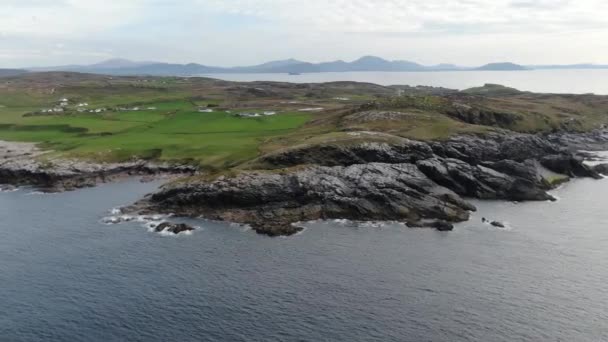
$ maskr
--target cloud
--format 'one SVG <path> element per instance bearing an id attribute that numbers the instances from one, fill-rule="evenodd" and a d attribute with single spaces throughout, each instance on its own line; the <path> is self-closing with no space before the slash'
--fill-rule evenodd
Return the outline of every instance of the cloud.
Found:
<path id="1" fill-rule="evenodd" d="M 295 0 L 204 0 L 199 3 L 204 3 L 218 11 L 249 15 L 279 22 L 293 28 L 324 31 L 363 32 L 421 33 L 437 27 L 476 27 L 479 31 L 500 29 L 504 32 L 510 32 L 514 29 L 519 30 L 533 29 L 556 30 L 554 29 L 568 30 L 602 26 L 607 28 L 608 4 L 605 0 L 521 0 L 517 1 L 485 0 L 348 0 L 309 0 L 305 1 Z"/>
<path id="2" fill-rule="evenodd" d="M 603 42 L 608 33 L 608 0 L 271 0 L 0 0 L 0 67 L 22 62 L 26 65 L 92 62 L 104 55 L 137 59 L 227 65 L 257 63 L 270 59 L 294 57 L 316 61 L 336 59 L 353 59 L 364 54 L 376 54 L 389 58 L 414 60 L 424 63 L 449 62 L 471 64 L 490 62 L 495 59 L 534 63 L 546 60 L 570 62 L 587 61 L 608 62 L 608 43 Z"/>
<path id="3" fill-rule="evenodd" d="M 78 0 L 51 1 L 37 0 L 3 0 L 2 11 L 0 11 L 0 31 L 5 35 L 21 35 L 55 37 L 67 38 L 77 36 L 84 36 L 88 34 L 101 32 L 115 28 L 136 18 L 138 11 L 142 9 L 145 1 L 136 0 L 124 1 Z"/>

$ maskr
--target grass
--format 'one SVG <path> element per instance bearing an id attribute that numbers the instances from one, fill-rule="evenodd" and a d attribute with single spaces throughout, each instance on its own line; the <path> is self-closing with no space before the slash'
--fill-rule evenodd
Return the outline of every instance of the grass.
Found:
<path id="1" fill-rule="evenodd" d="M 54 154 L 100 161 L 123 161 L 137 158 L 196 163 L 208 168 L 225 168 L 256 157 L 259 152 L 259 146 L 270 138 L 289 133 L 307 122 L 311 115 L 307 113 L 285 112 L 278 115 L 255 118 L 242 118 L 223 111 L 216 111 L 209 113 L 198 113 L 198 105 L 213 103 L 208 101 L 191 102 L 191 94 L 181 91 L 169 92 L 150 89 L 129 88 L 127 93 L 101 88 L 97 97 L 95 87 L 86 85 L 80 88 L 74 87 L 62 92 L 60 97 L 66 97 L 74 103 L 89 102 L 91 108 L 107 108 L 112 110 L 100 114 L 69 112 L 63 115 L 26 116 L 22 114 L 52 107 L 59 96 L 41 95 L 33 97 L 11 94 L 0 98 L 0 139 L 18 141 L 38 142 L 41 146 L 54 150 Z M 119 107 L 131 108 L 140 107 L 139 111 L 119 111 Z M 115 87 L 122 90 L 126 87 Z"/>

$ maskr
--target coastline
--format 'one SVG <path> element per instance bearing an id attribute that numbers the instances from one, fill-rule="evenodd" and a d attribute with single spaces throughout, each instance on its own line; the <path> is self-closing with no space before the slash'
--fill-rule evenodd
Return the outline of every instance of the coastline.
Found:
<path id="1" fill-rule="evenodd" d="M 348 146 L 322 146 L 320 151 L 293 149 L 268 157 L 266 163 L 273 163 L 276 168 L 269 170 L 243 170 L 234 175 L 208 178 L 196 175 L 197 171 L 191 167 L 153 164 L 145 161 L 117 164 L 100 164 L 71 160 L 48 160 L 33 144 L 0 142 L 0 182 L 12 186 L 28 185 L 49 192 L 74 190 L 131 176 L 184 178 L 164 185 L 159 191 L 122 210 L 130 214 L 172 214 L 185 217 L 200 217 L 249 225 L 258 233 L 270 236 L 288 236 L 300 232 L 297 222 L 316 220 L 343 219 L 358 221 L 399 221 L 410 227 L 425 227 L 451 231 L 454 223 L 467 221 L 476 209 L 467 199 L 485 199 L 515 201 L 537 201 L 556 200 L 548 192 L 571 178 L 577 177 L 602 178 L 599 171 L 606 172 L 601 164 L 592 167 L 583 163 L 592 153 L 573 154 L 574 149 L 597 150 L 608 149 L 608 140 L 602 131 L 580 134 L 554 134 L 546 136 L 517 133 L 457 136 L 441 142 L 426 142 L 404 139 L 395 144 L 381 143 L 366 143 Z"/>
<path id="2" fill-rule="evenodd" d="M 547 136 L 515 133 L 492 134 L 483 136 L 466 135 L 454 137 L 442 142 L 426 142 L 405 140 L 396 145 L 384 144 L 365 144 L 343 147 L 324 145 L 317 154 L 309 149 L 290 150 L 272 157 L 273 163 L 283 168 L 269 171 L 243 171 L 235 175 L 203 180 L 194 179 L 169 185 L 125 210 L 139 213 L 170 212 L 179 216 L 198 217 L 248 224 L 258 233 L 273 236 L 297 234 L 301 229 L 294 223 L 311 220 L 346 219 L 358 221 L 397 221 L 406 223 L 410 227 L 425 227 L 452 231 L 454 223 L 467 221 L 476 209 L 467 199 L 519 201 L 539 201 L 556 200 L 547 192 L 572 178 L 579 177 L 601 179 L 601 174 L 585 164 L 583 156 L 572 153 L 570 146 L 557 145 L 559 141 L 593 142 L 597 148 L 608 146 L 603 134 L 595 133 Z"/>
<path id="3" fill-rule="evenodd" d="M 157 163 L 141 160 L 125 163 L 97 163 L 80 160 L 48 157 L 48 152 L 40 149 L 32 143 L 0 141 L 0 185 L 15 187 L 20 186 L 31 186 L 42 192 L 57 192 L 70 191 L 135 176 L 141 176 L 143 182 L 159 178 L 167 178 L 172 179 L 178 176 L 191 175 L 196 174 L 196 169 L 186 165 L 176 165 Z"/>
<path id="4" fill-rule="evenodd" d="M 582 158 L 592 156 L 589 151 L 579 156 L 571 151 L 585 146 L 586 151 L 608 149 L 608 142 L 602 132 L 585 134 L 555 134 L 546 137 L 518 133 L 486 136 L 458 136 L 443 142 L 402 141 L 399 145 L 379 144 L 364 144 L 329 153 L 324 149 L 325 160 L 316 159 L 315 165 L 294 156 L 302 153 L 307 159 L 315 155 L 309 151 L 292 150 L 269 158 L 281 170 L 243 171 L 235 176 L 199 181 L 195 176 L 184 182 L 169 183 L 159 191 L 122 210 L 134 214 L 173 214 L 186 217 L 199 217 L 250 225 L 257 233 L 272 236 L 288 236 L 302 232 L 298 222 L 315 220 L 344 219 L 359 221 L 403 221 L 409 228 L 425 227 L 451 231 L 454 223 L 467 221 L 476 209 L 466 198 L 517 201 L 556 201 L 548 192 L 573 177 L 602 178 L 594 169 L 603 166 L 587 166 Z M 142 161 L 119 164 L 95 164 L 89 162 L 39 159 L 44 153 L 31 144 L 0 142 L 0 180 L 11 187 L 27 185 L 50 192 L 75 190 L 132 176 L 175 178 L 196 175 L 196 169 L 182 166 L 157 165 Z M 352 158 L 350 163 L 341 154 L 365 158 Z M 566 140 L 570 144 L 558 146 Z M 308 164 L 304 169 L 296 165 Z"/>

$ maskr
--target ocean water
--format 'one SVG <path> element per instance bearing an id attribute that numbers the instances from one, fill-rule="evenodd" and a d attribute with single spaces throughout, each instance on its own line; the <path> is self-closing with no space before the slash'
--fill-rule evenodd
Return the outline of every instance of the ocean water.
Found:
<path id="1" fill-rule="evenodd" d="M 26 189 L 0 194 L 0 341 L 87 341 L 452 341 L 608 341 L 608 215 L 607 204 L 608 180 L 581 180 L 572 182 L 553 192 L 561 200 L 554 203 L 475 202 L 479 209 L 470 222 L 459 224 L 453 232 L 406 228 L 398 224 L 359 224 L 346 222 L 308 223 L 305 232 L 291 238 L 268 238 L 241 227 L 199 220 L 185 220 L 202 228 L 188 236 L 170 237 L 152 233 L 136 222 L 107 226 L 100 221 L 113 207 L 128 204 L 157 186 L 130 181 L 60 194 L 38 194 Z M 502 230 L 481 223 L 481 216 L 506 222 L 508 227 Z"/>
<path id="2" fill-rule="evenodd" d="M 489 83 L 501 84 L 522 90 L 545 93 L 594 93 L 600 95 L 608 95 L 608 68 L 598 70 L 540 70 L 518 71 L 461 71 L 439 72 L 352 72 L 330 73 L 314 73 L 298 75 L 278 74 L 212 74 L 203 76 L 232 81 L 274 81 L 300 83 L 314 83 L 338 81 L 350 81 L 369 82 L 384 85 L 406 85 L 415 86 L 419 85 L 463 89 L 480 86 Z"/>

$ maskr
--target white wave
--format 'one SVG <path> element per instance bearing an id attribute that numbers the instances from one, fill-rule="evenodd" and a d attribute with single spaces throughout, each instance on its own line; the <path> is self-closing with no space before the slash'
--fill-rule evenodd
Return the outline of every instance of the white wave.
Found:
<path id="1" fill-rule="evenodd" d="M 122 214 L 122 209 L 120 208 L 113 208 L 110 210 L 110 214 L 114 215 L 118 215 Z"/>
<path id="2" fill-rule="evenodd" d="M 390 222 L 376 221 L 366 221 L 362 222 L 359 222 L 358 225 L 359 227 L 366 228 L 381 228 L 385 226 L 387 225 L 385 224 L 390 224 Z"/>
<path id="3" fill-rule="evenodd" d="M 38 191 L 32 191 L 26 194 L 27 195 L 31 196 L 44 195 L 49 195 L 53 193 Z"/>
<path id="4" fill-rule="evenodd" d="M 102 223 L 109 225 L 111 225 L 118 224 L 122 222 L 119 217 L 115 216 L 110 216 L 102 218 Z"/>

